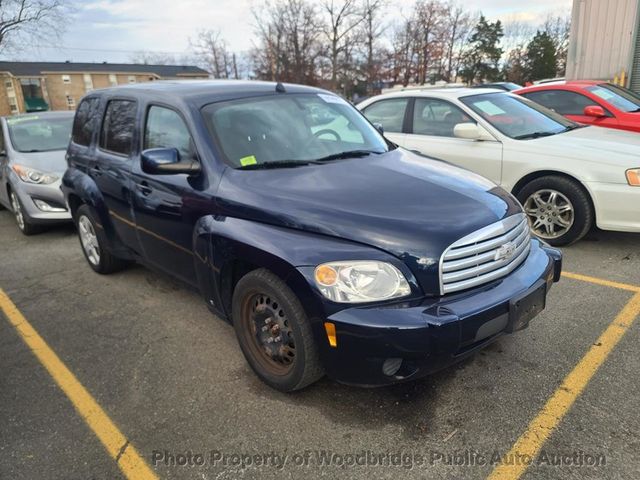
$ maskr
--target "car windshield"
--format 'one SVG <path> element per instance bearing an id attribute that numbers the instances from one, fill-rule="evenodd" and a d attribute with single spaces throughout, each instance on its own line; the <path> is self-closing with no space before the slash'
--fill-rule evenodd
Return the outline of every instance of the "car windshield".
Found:
<path id="1" fill-rule="evenodd" d="M 491 93 L 462 97 L 460 100 L 499 131 L 512 138 L 522 140 L 554 135 L 580 127 L 579 125 L 554 112 L 526 99 L 518 97 L 505 93 Z"/>
<path id="2" fill-rule="evenodd" d="M 595 95 L 604 100 L 618 109 L 624 112 L 640 112 L 640 98 L 631 92 L 623 88 L 609 84 L 599 84 L 601 85 L 587 87 L 586 89 Z"/>
<path id="3" fill-rule="evenodd" d="M 269 168 L 299 166 L 317 162 L 367 156 L 388 151 L 390 147 L 380 133 L 353 107 L 339 97 L 331 94 L 280 94 L 229 101 L 207 105 L 202 110 L 207 126 L 221 148 L 228 164 L 235 168 Z"/>
<path id="4" fill-rule="evenodd" d="M 7 119 L 7 124 L 13 148 L 18 152 L 29 153 L 62 150 L 66 149 L 70 140 L 73 118 L 72 116 L 66 117 L 47 117 L 46 116 L 25 116 L 11 117 Z"/>

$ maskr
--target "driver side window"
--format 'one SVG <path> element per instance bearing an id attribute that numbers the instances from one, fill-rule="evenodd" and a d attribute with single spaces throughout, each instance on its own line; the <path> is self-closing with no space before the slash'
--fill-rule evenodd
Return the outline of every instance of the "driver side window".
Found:
<path id="1" fill-rule="evenodd" d="M 192 159 L 195 155 L 195 150 L 192 139 L 187 127 L 179 114 L 175 111 L 168 108 L 156 106 L 151 106 L 148 111 L 144 139 L 144 149 L 157 148 L 175 148 L 179 151 L 181 159 Z"/>
<path id="2" fill-rule="evenodd" d="M 416 98 L 415 101 L 413 121 L 413 134 L 447 137 L 454 138 L 454 129 L 457 124 L 464 123 L 477 123 L 472 119 L 462 110 L 449 102 L 437 99 L 425 98 Z"/>
<path id="3" fill-rule="evenodd" d="M 408 98 L 398 98 L 378 101 L 365 108 L 363 112 L 366 117 L 372 124 L 381 124 L 385 132 L 392 133 L 402 133 L 405 113 L 408 103 Z"/>

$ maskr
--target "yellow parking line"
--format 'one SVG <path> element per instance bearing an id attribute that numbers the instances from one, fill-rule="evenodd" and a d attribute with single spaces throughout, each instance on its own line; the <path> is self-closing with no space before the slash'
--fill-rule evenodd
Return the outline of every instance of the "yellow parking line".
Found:
<path id="1" fill-rule="evenodd" d="M 63 391 L 111 456 L 128 479 L 143 480 L 158 480 L 156 476 L 139 454 L 91 395 L 83 386 L 21 313 L 2 289 L 0 289 L 0 308 L 25 343 Z"/>
<path id="2" fill-rule="evenodd" d="M 514 461 L 508 463 L 510 459 L 535 459 L 542 446 L 567 413 L 593 376 L 633 323 L 640 312 L 640 293 L 636 293 L 601 335 L 571 372 L 566 376 L 562 383 L 549 399 L 541 411 L 530 423 L 528 427 L 505 456 L 506 462 L 498 465 L 489 476 L 489 480 L 516 480 L 525 472 L 529 464 L 524 461 Z"/>
<path id="3" fill-rule="evenodd" d="M 579 274 L 567 272 L 562 272 L 562 276 L 568 278 L 614 288 L 640 293 L 640 286 L 636 286 L 628 284 L 611 281 L 595 277 Z"/>

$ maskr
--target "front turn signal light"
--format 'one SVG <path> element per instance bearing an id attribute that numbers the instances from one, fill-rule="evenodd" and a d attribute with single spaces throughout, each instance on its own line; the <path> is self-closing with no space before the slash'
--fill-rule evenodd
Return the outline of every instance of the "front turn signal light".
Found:
<path id="1" fill-rule="evenodd" d="M 634 186 L 640 186 L 640 168 L 635 168 L 637 169 L 630 169 L 626 171 L 626 177 L 629 184 L 629 185 Z"/>

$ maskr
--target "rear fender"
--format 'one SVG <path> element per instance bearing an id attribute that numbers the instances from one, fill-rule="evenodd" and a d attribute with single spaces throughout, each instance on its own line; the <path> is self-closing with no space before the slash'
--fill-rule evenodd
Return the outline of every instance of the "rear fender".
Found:
<path id="1" fill-rule="evenodd" d="M 124 258 L 130 258 L 130 250 L 123 243 L 117 234 L 103 196 L 95 182 L 89 175 L 75 168 L 68 168 L 63 177 L 61 187 L 67 203 L 74 217 L 78 207 L 82 204 L 88 205 L 100 223 L 99 227 L 103 229 L 108 243 L 107 247 L 113 253 L 119 257 Z"/>

